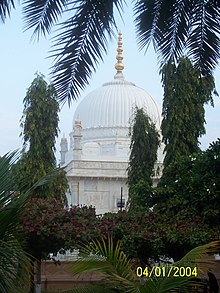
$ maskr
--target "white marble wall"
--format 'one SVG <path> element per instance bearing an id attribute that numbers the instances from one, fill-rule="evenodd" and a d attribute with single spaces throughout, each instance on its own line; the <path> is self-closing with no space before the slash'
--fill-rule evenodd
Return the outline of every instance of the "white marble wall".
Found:
<path id="1" fill-rule="evenodd" d="M 124 179 L 94 178 L 71 178 L 69 184 L 70 182 L 71 198 L 71 204 L 74 205 L 84 206 L 84 205 L 88 206 L 92 206 L 96 208 L 96 214 L 103 214 L 107 212 L 118 212 L 117 204 L 117 200 L 119 200 L 121 195 L 121 187 L 123 187 L 123 198 L 127 203 L 128 195 L 128 190 Z"/>

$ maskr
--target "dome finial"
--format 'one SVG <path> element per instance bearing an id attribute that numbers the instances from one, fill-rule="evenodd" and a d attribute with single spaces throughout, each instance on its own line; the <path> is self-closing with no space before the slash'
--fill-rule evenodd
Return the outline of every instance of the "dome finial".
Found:
<path id="1" fill-rule="evenodd" d="M 123 78 L 122 70 L 124 69 L 123 59 L 123 55 L 122 52 L 123 54 L 122 41 L 122 34 L 119 30 L 118 37 L 118 41 L 117 56 L 116 55 L 117 63 L 115 65 L 115 70 L 116 68 L 117 72 L 115 76 L 115 78 Z"/>

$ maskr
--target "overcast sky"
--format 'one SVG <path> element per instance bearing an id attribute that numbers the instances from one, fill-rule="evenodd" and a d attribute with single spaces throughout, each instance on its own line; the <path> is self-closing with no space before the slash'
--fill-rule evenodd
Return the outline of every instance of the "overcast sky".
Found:
<path id="1" fill-rule="evenodd" d="M 0 24 L 1 46 L 1 55 L 0 78 L 1 90 L 0 95 L 1 99 L 0 112 L 0 155 L 16 149 L 21 149 L 22 144 L 22 140 L 19 136 L 21 129 L 19 125 L 19 121 L 22 115 L 23 107 L 23 100 L 27 90 L 35 76 L 35 72 L 40 72 L 49 80 L 50 67 L 52 66 L 52 59 L 48 58 L 51 41 L 43 38 L 38 42 L 31 42 L 31 31 L 23 32 L 23 26 L 20 8 L 18 8 L 4 24 Z M 126 80 L 134 82 L 138 86 L 144 88 L 157 102 L 160 108 L 162 104 L 163 92 L 160 81 L 159 68 L 156 55 L 151 47 L 145 55 L 143 51 L 140 52 L 137 47 L 134 26 L 132 22 L 132 11 L 128 8 L 124 17 L 124 24 L 120 21 L 120 29 L 123 35 L 124 61 L 125 66 L 124 73 Z M 90 85 L 81 93 L 81 98 L 85 97 L 88 93 L 100 86 L 104 83 L 113 79 L 115 72 L 114 66 L 116 62 L 116 57 L 117 39 L 113 39 L 109 45 L 109 50 L 107 55 L 104 59 L 104 63 L 101 63 L 93 77 L 90 81 Z M 216 98 L 214 109 L 209 104 L 206 108 L 206 119 L 207 123 L 206 128 L 207 134 L 201 140 L 203 150 L 207 148 L 210 142 L 220 136 L 220 98 Z M 75 101 L 70 108 L 65 104 L 60 113 L 60 122 L 59 127 L 61 132 L 57 144 L 57 157 L 59 157 L 59 148 L 60 138 L 64 132 L 68 139 L 72 126 L 72 120 L 77 104 Z M 217 91 L 220 92 L 220 68 L 218 67 L 215 73 Z"/>

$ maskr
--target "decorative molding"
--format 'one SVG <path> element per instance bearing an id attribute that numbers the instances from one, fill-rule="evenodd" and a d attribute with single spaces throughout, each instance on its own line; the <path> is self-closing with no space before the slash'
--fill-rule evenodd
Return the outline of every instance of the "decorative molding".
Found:
<path id="1" fill-rule="evenodd" d="M 91 128 L 83 129 L 82 132 L 82 142 L 84 143 L 90 141 L 95 142 L 101 140 L 102 142 L 106 140 L 106 139 L 110 140 L 115 141 L 116 139 L 120 141 L 122 138 L 122 141 L 127 141 L 130 145 L 130 139 L 128 135 L 129 131 L 129 127 L 94 127 L 96 128 Z"/>

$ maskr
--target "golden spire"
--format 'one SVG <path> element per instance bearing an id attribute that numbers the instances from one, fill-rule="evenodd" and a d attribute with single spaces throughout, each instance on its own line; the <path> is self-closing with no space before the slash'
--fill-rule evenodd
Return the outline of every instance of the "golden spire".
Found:
<path id="1" fill-rule="evenodd" d="M 115 64 L 115 68 L 117 71 L 117 73 L 115 77 L 121 77 L 119 76 L 123 77 L 122 71 L 124 68 L 123 60 L 123 56 L 122 52 L 123 54 L 122 41 L 122 34 L 120 31 L 118 34 L 118 41 L 117 56 L 116 55 L 117 63 Z"/>

